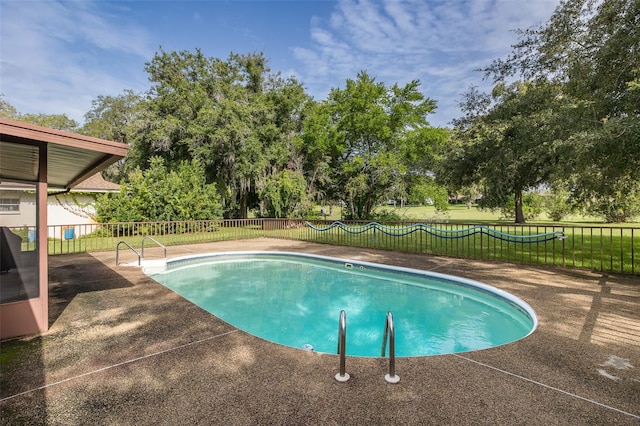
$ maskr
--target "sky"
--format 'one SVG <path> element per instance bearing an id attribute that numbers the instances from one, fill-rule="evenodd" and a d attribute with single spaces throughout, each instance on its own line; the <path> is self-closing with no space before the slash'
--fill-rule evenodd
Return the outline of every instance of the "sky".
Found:
<path id="1" fill-rule="evenodd" d="M 514 30 L 545 24 L 560 0 L 355 0 L 339 1 L 290 0 L 132 1 L 64 1 L 0 0 L 0 94 L 21 113 L 64 114 L 82 124 L 92 102 L 100 96 L 117 96 L 129 89 L 142 93 L 151 88 L 144 67 L 160 49 L 168 52 L 200 49 L 204 55 L 226 60 L 231 52 L 241 54 L 261 52 L 268 58 L 271 71 L 297 78 L 317 101 L 325 100 L 331 88 L 342 88 L 362 70 L 388 85 L 419 80 L 421 93 L 437 102 L 437 110 L 427 118 L 432 126 L 446 126 L 461 115 L 458 105 L 466 91 L 474 85 L 487 92 L 492 86 L 478 70 L 507 55 L 518 38 Z"/>

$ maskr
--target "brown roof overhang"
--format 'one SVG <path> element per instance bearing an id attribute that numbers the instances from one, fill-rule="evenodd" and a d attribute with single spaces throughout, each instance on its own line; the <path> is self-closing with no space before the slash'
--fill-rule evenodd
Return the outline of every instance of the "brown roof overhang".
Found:
<path id="1" fill-rule="evenodd" d="M 38 153 L 39 147 L 46 145 L 48 166 L 47 171 L 48 186 L 53 188 L 70 189 L 96 173 L 123 158 L 127 154 L 129 146 L 125 144 L 25 123 L 0 118 L 0 180 L 7 180 L 19 182 L 33 182 L 38 180 Z"/>

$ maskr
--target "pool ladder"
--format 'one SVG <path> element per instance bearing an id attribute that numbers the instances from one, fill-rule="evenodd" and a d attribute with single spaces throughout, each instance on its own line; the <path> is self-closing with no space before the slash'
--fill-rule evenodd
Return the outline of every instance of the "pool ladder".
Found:
<path id="1" fill-rule="evenodd" d="M 141 261 L 144 257 L 144 244 L 146 240 L 150 240 L 157 244 L 157 245 L 163 249 L 163 255 L 166 260 L 166 247 L 153 238 L 149 236 L 145 236 L 142 240 L 141 245 L 141 253 L 136 250 L 132 245 L 127 242 L 123 240 L 118 242 L 116 249 L 116 266 L 120 265 L 119 264 L 119 249 L 121 244 L 125 245 L 137 255 L 138 261 L 138 266 L 141 266 Z"/>
<path id="2" fill-rule="evenodd" d="M 381 351 L 381 357 L 385 357 L 387 338 L 388 336 L 389 343 L 389 373 L 385 375 L 385 380 L 389 383 L 397 383 L 401 380 L 395 373 L 395 335 L 393 317 L 392 313 L 388 311 L 385 323 L 385 327 Z"/>
<path id="3" fill-rule="evenodd" d="M 401 380 L 395 373 L 395 332 L 392 312 L 388 312 L 386 318 L 381 353 L 383 359 L 385 356 L 387 341 L 389 341 L 389 373 L 384 376 L 386 381 L 393 384 L 397 383 Z M 335 379 L 340 382 L 345 382 L 349 380 L 350 376 L 345 370 L 346 362 L 346 314 L 344 310 L 341 310 L 339 319 L 338 338 L 338 345 L 337 352 L 340 356 L 340 371 L 335 375 Z"/>
<path id="4" fill-rule="evenodd" d="M 344 310 L 341 310 L 339 320 L 338 341 L 338 345 L 337 352 L 340 356 L 340 371 L 335 375 L 335 379 L 340 382 L 344 382 L 348 381 L 350 377 L 348 373 L 345 372 L 346 360 L 346 314 Z"/>
<path id="5" fill-rule="evenodd" d="M 128 242 L 124 241 L 119 241 L 116 247 L 116 266 L 118 266 L 120 262 L 119 261 L 119 249 L 121 244 L 125 245 L 136 254 L 138 261 L 138 266 L 141 266 L 141 254 L 131 245 Z"/>

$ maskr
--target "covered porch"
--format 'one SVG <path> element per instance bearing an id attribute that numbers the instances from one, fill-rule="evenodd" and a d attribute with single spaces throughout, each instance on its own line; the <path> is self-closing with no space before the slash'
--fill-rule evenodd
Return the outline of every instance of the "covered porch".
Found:
<path id="1" fill-rule="evenodd" d="M 128 145 L 116 142 L 0 118 L 0 181 L 19 184 L 34 192 L 36 201 L 24 225 L 25 230 L 36 230 L 22 236 L 10 230 L 5 225 L 8 215 L 16 215 L 15 203 L 3 203 L 0 209 L 1 276 L 0 293 L 0 339 L 43 332 L 49 328 L 48 319 L 47 198 L 49 190 L 67 191 L 124 157 L 129 149 Z M 24 244 L 26 238 L 35 239 L 35 245 Z"/>

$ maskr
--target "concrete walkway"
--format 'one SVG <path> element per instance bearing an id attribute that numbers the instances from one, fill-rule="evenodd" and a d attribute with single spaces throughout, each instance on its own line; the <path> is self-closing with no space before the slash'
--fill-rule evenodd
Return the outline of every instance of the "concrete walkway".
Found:
<path id="1" fill-rule="evenodd" d="M 386 384 L 387 360 L 371 358 L 347 358 L 347 370 L 352 379 L 342 384 L 333 379 L 338 370 L 338 357 L 280 346 L 247 334 L 214 317 L 147 277 L 138 267 L 115 267 L 115 252 L 50 257 L 50 331 L 39 336 L 3 341 L 0 345 L 0 424 L 111 425 L 181 424 L 226 425 L 283 424 L 290 425 L 477 424 L 575 425 L 602 424 L 640 425 L 640 279 L 580 271 L 552 269 L 434 257 L 270 239 L 258 239 L 231 242 L 169 247 L 167 256 L 238 250 L 282 250 L 303 252 L 424 269 L 471 278 L 501 288 L 527 301 L 538 312 L 539 328 L 528 338 L 497 348 L 463 354 L 397 359 L 396 370 L 401 379 L 399 384 Z"/>

